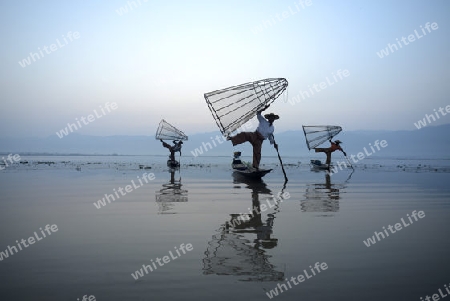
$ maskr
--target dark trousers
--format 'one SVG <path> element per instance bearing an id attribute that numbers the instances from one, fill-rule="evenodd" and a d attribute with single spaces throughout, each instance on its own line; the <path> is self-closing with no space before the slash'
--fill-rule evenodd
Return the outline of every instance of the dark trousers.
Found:
<path id="1" fill-rule="evenodd" d="M 168 144 L 163 141 L 163 143 L 162 141 L 164 147 L 169 149 L 170 153 L 170 159 L 171 161 L 175 161 L 175 152 L 173 150 L 172 146 Z"/>
<path id="2" fill-rule="evenodd" d="M 315 148 L 315 152 L 324 152 L 326 155 L 326 164 L 329 165 L 331 164 L 331 152 L 332 154 L 331 148 Z"/>
<path id="3" fill-rule="evenodd" d="M 253 148 L 253 167 L 258 168 L 260 163 L 261 157 L 261 150 L 264 139 L 262 135 L 258 132 L 257 131 L 253 132 L 242 132 L 233 137 L 230 137 L 231 142 L 232 140 L 233 146 L 246 142 L 250 142 L 252 144 Z"/>

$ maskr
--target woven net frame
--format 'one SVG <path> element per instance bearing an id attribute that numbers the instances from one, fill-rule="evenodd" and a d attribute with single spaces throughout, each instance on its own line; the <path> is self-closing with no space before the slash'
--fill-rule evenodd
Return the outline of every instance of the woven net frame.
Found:
<path id="1" fill-rule="evenodd" d="M 285 91 L 288 85 L 287 79 L 282 78 L 270 78 L 261 80 L 210 92 L 204 94 L 205 99 L 216 123 L 223 135 L 227 136 L 238 129 L 243 124 L 255 116 L 258 111 L 269 105 Z"/>
<path id="2" fill-rule="evenodd" d="M 321 125 L 323 126 L 303 126 L 303 130 L 305 135 L 307 147 L 310 150 L 331 139 L 343 130 L 340 126 Z"/>
<path id="3" fill-rule="evenodd" d="M 155 135 L 155 139 L 160 140 L 158 139 L 165 140 L 188 140 L 188 136 L 183 133 L 183 132 L 172 125 L 163 119 L 160 122 Z"/>

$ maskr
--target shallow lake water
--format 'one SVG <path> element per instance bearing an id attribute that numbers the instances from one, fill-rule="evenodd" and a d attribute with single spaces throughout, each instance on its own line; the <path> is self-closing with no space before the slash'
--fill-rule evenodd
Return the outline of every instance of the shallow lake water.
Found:
<path id="1" fill-rule="evenodd" d="M 329 176 L 324 172 L 312 171 L 306 159 L 286 158 L 287 184 L 276 158 L 265 159 L 263 168 L 274 168 L 260 182 L 233 175 L 228 158 L 217 157 L 182 159 L 182 168 L 171 172 L 165 165 L 165 157 L 135 157 L 31 156 L 0 173 L 1 200 L 0 241 L 0 300 L 82 300 L 84 295 L 95 296 L 96 300 L 289 300 L 419 300 L 437 293 L 450 283 L 450 185 L 449 160 L 376 159 Z M 50 230 L 46 225 L 56 225 L 57 231 Z"/>

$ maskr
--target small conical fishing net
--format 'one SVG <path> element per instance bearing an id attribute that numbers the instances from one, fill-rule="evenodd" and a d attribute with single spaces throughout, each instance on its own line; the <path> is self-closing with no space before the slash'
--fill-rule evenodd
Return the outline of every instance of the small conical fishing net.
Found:
<path id="1" fill-rule="evenodd" d="M 183 133 L 183 132 L 167 122 L 163 119 L 159 124 L 155 137 L 156 139 L 169 140 L 188 140 L 188 136 Z"/>
<path id="2" fill-rule="evenodd" d="M 242 125 L 255 116 L 257 112 L 261 110 L 266 106 L 270 104 L 286 90 L 288 83 L 286 79 L 282 78 L 277 78 L 273 79 L 265 79 L 207 93 L 204 94 L 205 99 L 212 114 L 219 128 L 223 135 L 227 136 L 238 129 Z"/>
<path id="3" fill-rule="evenodd" d="M 331 139 L 339 133 L 343 129 L 339 126 L 303 126 L 303 130 L 305 135 L 307 147 L 310 149 L 314 148 L 323 143 Z"/>

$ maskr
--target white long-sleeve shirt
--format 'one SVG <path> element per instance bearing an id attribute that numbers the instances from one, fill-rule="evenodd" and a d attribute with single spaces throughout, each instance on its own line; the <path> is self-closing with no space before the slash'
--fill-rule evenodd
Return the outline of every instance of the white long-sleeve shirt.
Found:
<path id="1" fill-rule="evenodd" d="M 274 133 L 274 126 L 269 123 L 261 114 L 261 112 L 258 112 L 257 114 L 257 118 L 259 122 L 259 124 L 256 130 L 263 136 L 264 140 L 269 138 L 270 144 L 274 144 L 273 131 Z"/>

